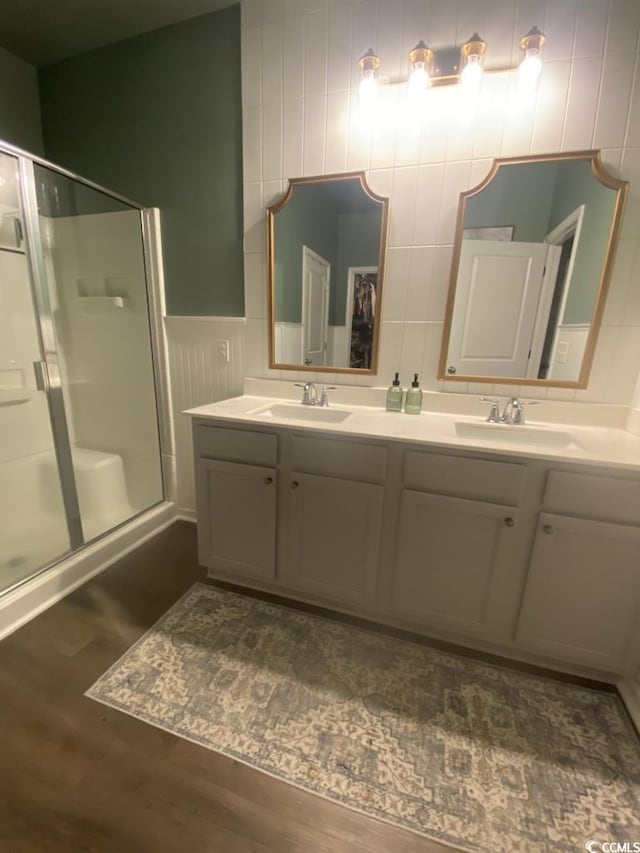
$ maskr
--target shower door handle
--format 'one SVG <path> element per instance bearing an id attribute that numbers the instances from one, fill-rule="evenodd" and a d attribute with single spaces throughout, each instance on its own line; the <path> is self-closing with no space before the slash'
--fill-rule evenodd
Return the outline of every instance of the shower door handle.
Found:
<path id="1" fill-rule="evenodd" d="M 39 391 L 49 392 L 51 386 L 47 364 L 45 361 L 34 361 L 33 365 L 35 377 L 36 387 Z"/>

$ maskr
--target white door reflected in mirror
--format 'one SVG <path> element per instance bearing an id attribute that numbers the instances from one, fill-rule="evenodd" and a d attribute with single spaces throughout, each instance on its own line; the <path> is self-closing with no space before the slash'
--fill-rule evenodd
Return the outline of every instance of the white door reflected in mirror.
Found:
<path id="1" fill-rule="evenodd" d="M 496 160 L 488 177 L 479 187 L 461 194 L 454 256 L 438 378 L 450 380 L 586 387 L 595 348 L 627 185 L 609 174 L 602 165 L 597 151 Z"/>

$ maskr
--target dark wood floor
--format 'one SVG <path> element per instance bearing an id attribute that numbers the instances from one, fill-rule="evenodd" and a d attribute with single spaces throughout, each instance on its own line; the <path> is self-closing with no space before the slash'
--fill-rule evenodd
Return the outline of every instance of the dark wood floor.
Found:
<path id="1" fill-rule="evenodd" d="M 81 851 L 113 851 L 119 853 L 267 853 L 452 853 L 450 849 L 358 814 L 266 776 L 232 760 L 178 738 L 83 697 L 84 692 L 193 582 L 204 579 L 204 571 L 197 566 L 194 525 L 179 522 L 0 643 L 0 853 L 77 853 Z"/>

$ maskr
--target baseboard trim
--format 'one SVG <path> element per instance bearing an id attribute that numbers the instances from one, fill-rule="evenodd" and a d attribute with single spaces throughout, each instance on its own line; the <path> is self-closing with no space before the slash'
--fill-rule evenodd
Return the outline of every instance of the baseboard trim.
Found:
<path id="1" fill-rule="evenodd" d="M 624 704 L 639 734 L 640 734 L 640 683 L 637 679 L 627 679 L 618 683 L 617 688 Z"/>
<path id="2" fill-rule="evenodd" d="M 145 513 L 102 539 L 38 575 L 0 598 L 0 640 L 9 635 L 122 557 L 163 530 L 177 519 L 174 503 L 164 502 Z"/>
<path id="3" fill-rule="evenodd" d="M 197 520 L 196 515 L 196 511 L 188 508 L 184 508 L 176 507 L 176 519 L 187 521 L 195 524 Z"/>

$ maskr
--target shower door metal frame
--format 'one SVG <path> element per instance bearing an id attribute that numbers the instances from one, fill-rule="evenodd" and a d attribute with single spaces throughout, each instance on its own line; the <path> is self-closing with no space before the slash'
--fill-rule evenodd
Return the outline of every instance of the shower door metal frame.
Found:
<path id="1" fill-rule="evenodd" d="M 38 388 L 46 392 L 70 545 L 70 549 L 51 562 L 39 568 L 19 583 L 23 583 L 42 573 L 88 544 L 83 531 L 58 354 L 58 350 L 44 259 L 42 238 L 36 188 L 35 169 L 36 164 L 123 203 L 139 213 L 149 328 L 153 383 L 156 408 L 156 422 L 162 490 L 162 498 L 156 503 L 142 510 L 89 541 L 93 544 L 166 500 L 165 489 L 166 476 L 162 447 L 162 432 L 159 419 L 162 396 L 158 360 L 158 346 L 151 319 L 152 300 L 150 291 L 152 282 L 147 255 L 148 226 L 145 219 L 145 208 L 139 203 L 0 139 L 0 153 L 16 158 L 18 167 L 20 199 L 24 221 L 25 251 L 30 273 L 30 284 L 36 316 L 36 324 L 42 361 L 34 363 Z"/>
<path id="2" fill-rule="evenodd" d="M 36 323 L 39 333 L 41 353 L 43 360 L 40 370 L 34 365 L 39 389 L 46 392 L 53 435 L 54 446 L 71 550 L 75 551 L 85 543 L 71 450 L 71 446 L 60 372 L 57 344 L 47 282 L 38 210 L 33 162 L 24 157 L 18 157 L 18 163 L 21 201 L 24 220 L 26 251 L 30 272 L 32 292 L 36 311 Z"/>

